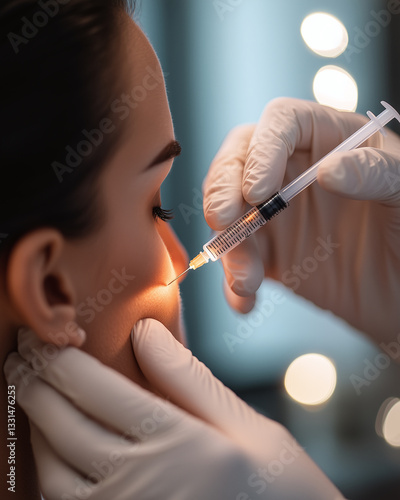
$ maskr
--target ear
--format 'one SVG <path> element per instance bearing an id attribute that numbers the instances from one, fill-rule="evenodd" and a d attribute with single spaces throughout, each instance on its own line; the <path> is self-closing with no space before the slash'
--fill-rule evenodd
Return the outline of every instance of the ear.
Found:
<path id="1" fill-rule="evenodd" d="M 74 322 L 76 314 L 75 305 L 75 292 L 69 271 L 69 265 L 66 254 L 66 241 L 58 230 L 45 228 L 33 231 L 20 239 L 13 248 L 9 259 L 6 274 L 7 287 L 11 303 L 23 325 L 31 328 L 42 341 L 46 342 L 78 345 L 82 344 L 82 334 Z M 60 336 L 64 338 L 64 342 L 60 342 Z"/>

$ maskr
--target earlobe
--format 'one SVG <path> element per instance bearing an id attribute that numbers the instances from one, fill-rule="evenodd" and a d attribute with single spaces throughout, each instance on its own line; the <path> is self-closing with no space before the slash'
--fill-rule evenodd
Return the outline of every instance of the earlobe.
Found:
<path id="1" fill-rule="evenodd" d="M 16 243 L 10 255 L 6 273 L 7 287 L 11 305 L 15 310 L 22 324 L 31 328 L 43 342 L 51 342 L 53 338 L 66 329 L 75 319 L 75 294 L 65 255 L 65 241 L 62 235 L 55 229 L 39 229 L 27 234 Z M 72 338 L 70 343 L 74 343 Z"/>

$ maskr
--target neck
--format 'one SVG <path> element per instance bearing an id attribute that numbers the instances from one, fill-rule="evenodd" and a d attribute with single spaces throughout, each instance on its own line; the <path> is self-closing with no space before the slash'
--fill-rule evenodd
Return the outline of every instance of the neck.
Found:
<path id="1" fill-rule="evenodd" d="M 40 495 L 36 475 L 34 460 L 30 444 L 30 436 L 28 419 L 18 405 L 13 403 L 13 396 L 9 400 L 8 385 L 2 372 L 0 382 L 0 462 L 1 482 L 0 486 L 1 498 L 5 500 L 11 499 L 16 500 L 40 500 Z M 8 354 L 13 351 L 17 351 L 17 342 L 15 333 L 2 325 L 0 329 L 0 360 L 2 368 Z M 14 429 L 11 425 L 16 424 Z M 11 436 L 12 431 L 15 435 Z"/>

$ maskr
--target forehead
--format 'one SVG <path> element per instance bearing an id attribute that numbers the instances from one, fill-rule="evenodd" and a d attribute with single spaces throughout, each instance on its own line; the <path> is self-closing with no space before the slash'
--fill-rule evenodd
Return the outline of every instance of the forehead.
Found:
<path id="1" fill-rule="evenodd" d="M 129 106 L 132 107 L 132 123 L 138 123 L 140 129 L 147 125 L 153 127 L 156 125 L 154 120 L 162 124 L 172 126 L 170 112 L 166 93 L 164 77 L 160 63 L 156 54 L 148 39 L 143 32 L 135 22 L 127 16 L 127 27 L 124 31 L 126 39 L 126 65 L 125 69 L 126 73 L 127 89 L 130 99 Z"/>
<path id="2" fill-rule="evenodd" d="M 113 99 L 112 112 L 112 121 L 117 122 L 121 121 L 124 136 L 119 149 L 112 162 L 115 166 L 129 163 L 131 168 L 142 170 L 153 160 L 154 154 L 164 148 L 174 137 L 173 125 L 166 92 L 163 73 L 157 56 L 149 41 L 141 29 L 128 15 L 124 14 L 124 18 L 121 24 L 123 47 L 122 67 L 120 69 L 124 84 L 124 92 Z"/>

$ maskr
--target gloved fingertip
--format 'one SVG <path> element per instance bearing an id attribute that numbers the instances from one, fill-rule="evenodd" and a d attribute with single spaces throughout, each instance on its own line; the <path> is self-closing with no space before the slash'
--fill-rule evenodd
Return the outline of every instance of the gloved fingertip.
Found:
<path id="1" fill-rule="evenodd" d="M 30 328 L 25 326 L 20 328 L 17 335 L 18 341 L 18 350 L 23 357 L 34 348 L 39 348 L 47 343 L 55 345 L 60 349 L 67 346 L 80 347 L 86 340 L 86 332 L 76 322 L 70 322 L 65 325 L 65 327 L 56 333 L 51 332 L 44 336 L 39 336 Z"/>
<path id="2" fill-rule="evenodd" d="M 224 293 L 227 301 L 231 308 L 238 312 L 242 314 L 246 314 L 250 312 L 254 308 L 256 301 L 256 294 L 254 293 L 248 296 L 244 297 L 237 294 L 231 288 L 225 280 L 224 287 Z"/>
<path id="3" fill-rule="evenodd" d="M 131 331 L 131 340 L 132 346 L 134 350 L 141 344 L 145 343 L 147 337 L 151 331 L 148 326 L 150 319 L 146 320 L 147 319 L 139 319 L 133 327 Z"/>
<path id="4" fill-rule="evenodd" d="M 235 281 L 231 284 L 231 288 L 234 293 L 239 296 L 244 298 L 249 297 L 253 295 L 255 290 L 254 290 L 252 286 L 251 288 L 246 285 L 248 284 L 244 281 Z"/>
<path id="5" fill-rule="evenodd" d="M 34 334 L 30 328 L 23 326 L 25 327 L 20 327 L 17 333 L 18 342 L 21 342 L 25 340 L 29 340 L 29 339 L 34 337 Z"/>
<path id="6" fill-rule="evenodd" d="M 42 346 L 43 348 L 43 343 L 30 328 L 26 327 L 21 327 L 18 331 L 17 335 L 18 345 L 18 349 L 19 355 L 25 360 L 29 362 L 32 355 L 32 352 L 35 348 L 40 350 Z"/>
<path id="7" fill-rule="evenodd" d="M 81 347 L 79 346 L 83 345 L 86 340 L 86 332 L 82 328 L 78 327 L 76 331 L 76 334 L 74 338 L 76 348 L 77 347 Z"/>
<path id="8" fill-rule="evenodd" d="M 254 272 L 254 269 L 249 267 L 243 269 L 239 268 L 235 268 L 231 267 L 226 277 L 228 281 L 229 286 L 235 294 L 241 297 L 250 297 L 254 295 L 261 285 L 264 277 L 262 272 L 258 273 Z"/>
<path id="9" fill-rule="evenodd" d="M 234 309 L 238 312 L 242 314 L 247 314 L 252 311 L 255 305 L 256 301 L 256 296 L 254 293 L 252 296 L 246 297 L 241 297 L 237 296 L 237 298 L 235 301 L 234 305 Z"/>
<path id="10" fill-rule="evenodd" d="M 62 333 L 57 336 L 55 335 L 49 335 L 49 339 L 50 343 L 54 343 L 58 347 L 62 348 L 68 346 L 76 347 L 80 347 L 86 340 L 86 333 L 84 329 L 80 327 L 77 323 L 73 322 L 67 324 L 63 330 Z"/>
<path id="11" fill-rule="evenodd" d="M 156 345 L 160 345 L 164 340 L 171 336 L 172 336 L 168 329 L 160 322 L 152 318 L 145 318 L 138 321 L 134 326 L 131 332 L 131 341 L 134 351 L 137 352 L 138 350 L 143 351 Z"/>
<path id="12" fill-rule="evenodd" d="M 18 379 L 19 378 L 18 373 L 18 368 L 23 366 L 26 367 L 26 364 L 19 354 L 14 352 L 8 355 L 5 362 L 3 366 L 3 372 L 7 381 L 8 385 L 17 385 Z"/>
<path id="13" fill-rule="evenodd" d="M 192 355 L 190 351 L 183 346 L 163 324 L 156 320 L 152 319 L 145 319 L 138 322 L 134 327 L 131 334 L 133 348 L 136 359 L 143 373 L 150 382 L 158 385 L 160 381 L 164 377 L 166 372 L 173 372 L 185 366 L 190 366 Z"/>

